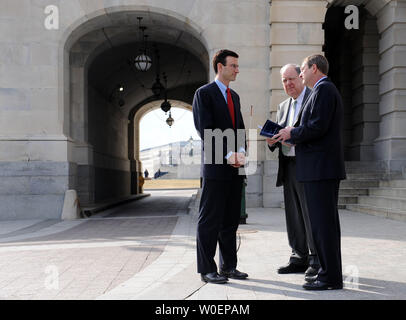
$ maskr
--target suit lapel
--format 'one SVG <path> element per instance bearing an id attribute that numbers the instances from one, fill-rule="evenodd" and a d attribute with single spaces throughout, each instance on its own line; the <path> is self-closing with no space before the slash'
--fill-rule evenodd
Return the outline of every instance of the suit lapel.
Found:
<path id="1" fill-rule="evenodd" d="M 305 107 L 312 93 L 312 89 L 311 91 L 308 87 L 306 87 L 305 92 L 301 106 L 301 108 L 298 113 L 297 118 L 293 126 L 295 127 L 299 125 L 302 114 Z"/>
<path id="2" fill-rule="evenodd" d="M 284 127 L 287 125 L 287 121 L 289 112 L 290 106 L 292 102 L 292 98 L 290 98 L 284 105 L 283 107 L 284 111 L 283 115 L 280 121 L 281 121 L 280 125 Z"/>

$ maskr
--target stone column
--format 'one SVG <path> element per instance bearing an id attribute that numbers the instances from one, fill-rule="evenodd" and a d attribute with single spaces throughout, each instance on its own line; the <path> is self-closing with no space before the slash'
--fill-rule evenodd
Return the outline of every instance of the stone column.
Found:
<path id="1" fill-rule="evenodd" d="M 278 104 L 288 98 L 283 89 L 280 77 L 280 68 L 287 63 L 296 63 L 300 65 L 303 59 L 308 55 L 322 52 L 322 46 L 324 42 L 324 34 L 322 27 L 325 18 L 326 8 L 326 1 L 298 1 L 278 0 L 270 2 L 270 26 L 271 30 L 270 39 L 270 74 L 271 72 L 270 89 L 271 95 L 268 117 L 275 121 Z M 266 150 L 266 159 L 264 167 L 263 190 L 264 190 L 263 203 L 264 207 L 279 207 L 283 199 L 282 188 L 275 188 L 277 169 L 277 150 L 273 153 L 269 152 L 268 148 L 264 146 Z"/>
<path id="2" fill-rule="evenodd" d="M 355 59 L 351 62 L 352 68 L 350 74 L 352 81 L 352 89 L 353 93 L 352 98 L 352 135 L 350 143 L 350 159 L 358 161 L 367 161 L 374 160 L 374 148 L 373 143 L 378 134 L 379 128 L 379 122 L 378 107 L 379 97 L 378 92 L 379 82 L 378 65 L 379 61 L 378 48 L 378 33 L 376 25 L 376 20 L 364 11 L 365 15 L 362 18 L 359 35 L 352 40 L 352 55 Z"/>
<path id="3" fill-rule="evenodd" d="M 69 117 L 70 115 L 69 133 L 74 141 L 74 148 L 72 148 L 72 160 L 77 164 L 78 168 L 77 172 L 78 176 L 77 183 L 75 187 L 82 204 L 94 203 L 95 193 L 94 181 L 95 177 L 95 170 L 93 164 L 94 160 L 93 146 L 89 144 L 88 139 L 88 86 L 86 64 L 89 53 L 82 49 L 79 42 L 73 46 L 69 54 L 69 70 L 64 70 L 70 73 L 70 92 Z"/>
<path id="4" fill-rule="evenodd" d="M 72 142 L 63 132 L 61 120 L 63 116 L 58 108 L 58 47 L 57 40 L 60 35 L 59 30 L 47 30 L 44 25 L 44 7 L 32 6 L 32 1 L 26 0 L 19 1 L 5 0 L 0 3 L 0 197 L 0 219 L 58 219 L 61 215 L 65 192 L 74 180 L 73 172 L 76 168 L 69 162 L 68 154 Z"/>
<path id="5" fill-rule="evenodd" d="M 128 128 L 128 151 L 129 149 L 128 156 L 130 161 L 131 181 L 131 194 L 138 194 L 139 188 L 139 179 L 138 179 L 140 172 L 143 176 L 141 161 L 136 157 L 139 157 L 139 125 L 136 130 L 135 124 L 134 117 L 130 117 Z M 134 142 L 137 141 L 137 143 Z"/>
<path id="6" fill-rule="evenodd" d="M 379 90 L 380 99 L 379 108 L 379 114 L 381 118 L 379 130 L 379 136 L 375 141 L 375 155 L 377 159 L 381 160 L 389 171 L 401 171 L 406 165 L 406 90 L 404 85 L 406 81 L 406 1 L 392 1 L 381 9 L 377 14 L 378 24 L 378 29 L 381 36 L 379 44 L 380 63 L 379 68 L 380 81 Z"/>

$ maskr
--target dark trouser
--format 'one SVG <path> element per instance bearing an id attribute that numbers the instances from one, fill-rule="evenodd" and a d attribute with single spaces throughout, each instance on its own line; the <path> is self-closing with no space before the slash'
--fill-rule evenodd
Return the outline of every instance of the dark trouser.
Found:
<path id="1" fill-rule="evenodd" d="M 341 238 L 340 225 L 337 205 L 338 203 L 338 195 L 340 180 L 320 180 L 322 181 L 303 182 L 308 207 L 313 237 L 320 262 L 321 268 L 318 274 L 318 280 L 326 282 L 330 284 L 342 284 Z"/>
<path id="2" fill-rule="evenodd" d="M 285 211 L 287 231 L 289 244 L 292 249 L 292 254 L 289 263 L 301 265 L 311 265 L 317 269 L 320 268 L 312 235 L 308 211 L 305 199 L 304 187 L 302 183 L 298 182 L 296 178 L 296 166 L 295 157 L 288 157 L 284 162 L 284 182 L 283 187 L 284 193 Z"/>
<path id="3" fill-rule="evenodd" d="M 240 218 L 241 200 L 242 185 L 243 177 L 237 176 L 231 181 L 222 181 L 207 179 L 203 179 L 203 184 L 199 212 L 199 217 L 197 229 L 197 269 L 198 273 L 209 273 L 218 271 L 214 258 L 218 240 L 220 251 L 220 269 L 226 270 L 237 267 L 236 238 L 236 233 L 239 223 Z"/>

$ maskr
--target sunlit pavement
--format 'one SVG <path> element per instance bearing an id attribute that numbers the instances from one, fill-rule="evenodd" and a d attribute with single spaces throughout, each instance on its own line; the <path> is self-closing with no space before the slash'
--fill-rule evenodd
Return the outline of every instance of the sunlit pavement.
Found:
<path id="1" fill-rule="evenodd" d="M 278 267 L 287 263 L 290 252 L 288 244 L 283 210 L 275 208 L 248 209 L 247 225 L 240 225 L 239 236 L 238 269 L 249 274 L 249 280 L 230 280 L 227 284 L 217 285 L 203 283 L 196 271 L 195 236 L 198 202 L 189 200 L 197 190 L 151 191 L 151 196 L 95 215 L 90 218 L 76 221 L 38 220 L 26 221 L 3 221 L 0 225 L 0 299 L 150 299 L 203 300 L 207 299 L 238 300 L 342 299 L 347 300 L 370 299 L 406 299 L 406 223 L 344 210 L 340 211 L 342 238 L 342 254 L 344 278 L 344 289 L 316 292 L 303 290 L 304 274 L 279 275 L 276 271 Z"/>

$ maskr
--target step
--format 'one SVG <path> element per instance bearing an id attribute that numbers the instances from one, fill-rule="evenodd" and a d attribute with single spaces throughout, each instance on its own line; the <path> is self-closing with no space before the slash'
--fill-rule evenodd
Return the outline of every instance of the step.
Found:
<path id="1" fill-rule="evenodd" d="M 385 187 L 402 188 L 406 188 L 406 179 L 399 179 L 397 180 L 386 180 L 380 181 L 379 186 L 381 187 Z"/>
<path id="2" fill-rule="evenodd" d="M 398 198 L 405 199 L 406 201 L 406 188 L 394 188 L 384 187 L 380 187 L 378 188 L 370 188 L 369 191 L 369 195 L 374 196 L 379 196 L 392 198 Z"/>
<path id="3" fill-rule="evenodd" d="M 363 213 L 390 219 L 406 222 L 406 212 L 403 211 L 377 207 L 359 204 L 351 204 L 347 205 L 347 210 Z"/>
<path id="4" fill-rule="evenodd" d="M 345 168 L 347 172 L 356 171 L 372 172 L 385 171 L 385 170 L 379 162 L 373 161 L 346 161 L 345 164 Z"/>
<path id="5" fill-rule="evenodd" d="M 369 173 L 371 172 L 365 173 L 357 172 L 355 173 L 347 173 L 346 176 L 347 179 L 345 180 L 360 180 L 358 179 L 365 180 L 379 180 L 387 178 L 388 175 L 385 173 L 384 172 L 380 173 Z"/>
<path id="6" fill-rule="evenodd" d="M 351 204 L 357 203 L 358 199 L 358 196 L 339 196 L 338 203 L 338 204 L 342 205 Z"/>
<path id="7" fill-rule="evenodd" d="M 339 196 L 343 196 L 368 195 L 368 188 L 351 188 L 345 187 L 347 188 L 340 188 L 339 191 Z"/>
<path id="8" fill-rule="evenodd" d="M 359 196 L 358 199 L 358 204 L 366 205 L 381 208 L 386 208 L 391 210 L 391 209 L 403 211 L 406 213 L 406 199 L 402 198 L 389 197 L 377 196 Z"/>
<path id="9" fill-rule="evenodd" d="M 363 179 L 365 180 L 358 179 L 360 180 L 342 180 L 340 183 L 340 189 L 343 188 L 354 188 L 358 189 L 363 188 L 378 187 L 379 185 L 379 181 L 377 180 Z"/>

